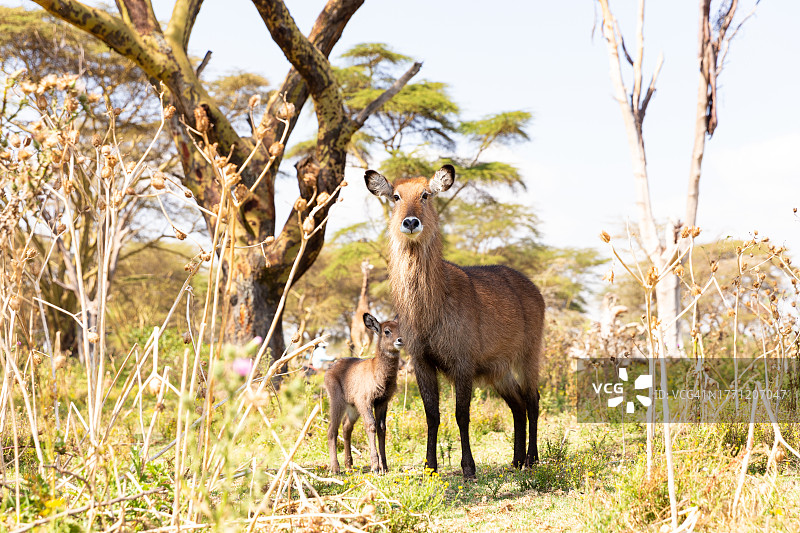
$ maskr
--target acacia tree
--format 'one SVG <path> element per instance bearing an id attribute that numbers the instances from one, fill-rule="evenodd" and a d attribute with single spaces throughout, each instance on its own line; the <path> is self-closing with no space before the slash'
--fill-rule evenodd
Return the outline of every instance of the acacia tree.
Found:
<path id="1" fill-rule="evenodd" d="M 200 205 L 213 213 L 224 192 L 211 167 L 193 144 L 197 140 L 182 126 L 181 121 L 199 130 L 195 115 L 209 118 L 208 137 L 220 154 L 230 154 L 230 162 L 239 167 L 252 155 L 249 165 L 239 173 L 242 184 L 249 188 L 255 184 L 263 168 L 268 170 L 261 183 L 242 203 L 235 215 L 244 231 L 237 232 L 236 242 L 241 248 L 224 271 L 232 280 L 228 302 L 227 333 L 230 340 L 242 343 L 257 335 L 266 335 L 277 311 L 281 293 L 300 247 L 302 232 L 296 221 L 307 217 L 314 206 L 311 200 L 317 192 L 332 194 L 343 178 L 348 143 L 369 117 L 400 90 L 420 70 L 417 62 L 398 80 L 353 114 L 344 107 L 340 85 L 327 58 L 349 20 L 364 0 L 328 0 L 307 37 L 299 29 L 282 0 L 252 0 L 266 27 L 292 66 L 280 85 L 267 102 L 262 119 L 252 126 L 252 137 L 239 136 L 218 103 L 205 89 L 187 53 L 187 45 L 203 0 L 176 0 L 169 23 L 164 28 L 157 20 L 150 0 L 117 0 L 118 16 L 75 0 L 34 0 L 48 12 L 91 34 L 139 66 L 156 83 L 162 83 L 177 111 L 171 121 L 172 135 L 183 167 L 184 181 Z M 300 195 L 306 202 L 297 202 L 281 230 L 276 232 L 275 180 L 283 153 L 278 141 L 288 138 L 308 97 L 312 98 L 319 128 L 313 153 L 295 164 Z M 322 230 L 312 237 L 298 265 L 296 280 L 313 264 L 325 240 Z M 269 343 L 274 357 L 285 351 L 279 316 L 277 328 Z M 327 207 L 316 211 L 315 222 L 321 224 L 328 212 Z M 206 216 L 207 226 L 213 227 L 216 217 Z M 275 147 L 253 151 L 259 141 L 262 147 Z"/>
<path id="2" fill-rule="evenodd" d="M 664 330 L 665 349 L 672 354 L 678 353 L 680 345 L 677 317 L 680 309 L 680 286 L 678 277 L 668 271 L 699 231 L 696 223 L 700 179 L 706 138 L 712 136 L 717 126 L 717 81 L 722 71 L 730 43 L 744 22 L 752 15 L 752 11 L 741 19 L 737 26 L 731 27 L 737 12 L 738 0 L 722 3 L 715 18 L 711 18 L 711 0 L 700 0 L 700 16 L 698 54 L 699 79 L 693 149 L 691 159 L 685 218 L 682 222 L 672 222 L 660 236 L 651 203 L 643 129 L 643 123 L 648 105 L 656 89 L 656 83 L 663 59 L 660 55 L 648 87 L 643 86 L 644 26 L 644 0 L 638 2 L 636 36 L 632 57 L 628 52 L 620 29 L 607 0 L 598 0 L 603 14 L 603 34 L 607 43 L 611 80 L 625 126 L 633 169 L 640 241 L 654 268 L 643 281 L 655 288 L 657 313 Z M 621 54 L 632 68 L 632 87 L 626 86 L 623 76 Z"/>

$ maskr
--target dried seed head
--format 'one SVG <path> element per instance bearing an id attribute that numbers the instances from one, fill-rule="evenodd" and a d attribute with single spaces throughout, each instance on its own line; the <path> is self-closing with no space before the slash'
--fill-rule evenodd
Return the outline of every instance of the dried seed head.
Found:
<path id="1" fill-rule="evenodd" d="M 264 241 L 265 244 L 271 244 L 275 241 L 275 237 L 271 235 L 269 237 L 268 235 Z"/>
<path id="2" fill-rule="evenodd" d="M 78 107 L 78 103 L 76 99 L 71 97 L 66 98 L 64 105 L 66 111 L 71 114 L 75 112 L 76 111 Z"/>
<path id="3" fill-rule="evenodd" d="M 295 114 L 295 107 L 293 103 L 285 103 L 278 111 L 276 115 L 278 119 L 284 120 L 288 120 L 292 118 Z"/>
<path id="4" fill-rule="evenodd" d="M 255 135 L 256 139 L 263 139 L 267 133 L 268 132 L 268 128 L 264 125 L 263 124 L 259 124 L 255 131 Z"/>
<path id="5" fill-rule="evenodd" d="M 715 260 L 713 261 L 712 261 L 710 265 L 711 271 L 712 273 L 716 273 L 717 271 L 719 266 L 719 262 Z"/>
<path id="6" fill-rule="evenodd" d="M 614 280 L 614 273 L 612 269 L 608 270 L 604 276 L 603 275 L 602 281 L 613 284 Z"/>
<path id="7" fill-rule="evenodd" d="M 106 161 L 107 165 L 113 168 L 118 164 L 119 160 L 115 155 L 109 155 L 106 157 Z"/>
<path id="8" fill-rule="evenodd" d="M 699 227 L 695 226 L 694 225 L 691 229 L 691 234 L 693 238 L 695 238 L 699 236 L 701 232 L 701 230 Z"/>
<path id="9" fill-rule="evenodd" d="M 312 216 L 308 216 L 304 221 L 302 227 L 304 232 L 309 233 L 313 232 L 313 231 L 315 227 L 315 222 Z"/>
<path id="10" fill-rule="evenodd" d="M 57 233 L 57 234 L 61 234 L 65 232 L 67 228 L 65 224 L 63 223 L 59 223 L 56 229 Z"/>
<path id="11" fill-rule="evenodd" d="M 342 181 L 341 183 L 341 187 L 343 188 L 348 186 L 349 185 L 347 181 Z"/>
<path id="12" fill-rule="evenodd" d="M 38 352 L 34 352 L 32 355 L 32 361 L 35 367 L 41 364 L 42 360 L 42 354 Z"/>
<path id="13" fill-rule="evenodd" d="M 175 228 L 175 235 L 178 240 L 185 240 L 187 236 L 184 232 Z"/>
<path id="14" fill-rule="evenodd" d="M 190 344 L 192 339 L 190 332 L 187 331 L 182 334 L 182 339 L 184 344 Z"/>
<path id="15" fill-rule="evenodd" d="M 194 109 L 195 125 L 195 129 L 202 133 L 208 131 L 210 127 L 210 123 L 209 118 L 205 109 L 203 106 L 198 106 Z"/>
<path id="16" fill-rule="evenodd" d="M 87 97 L 89 103 L 96 103 L 101 99 L 101 95 L 97 93 L 90 93 Z"/>
<path id="17" fill-rule="evenodd" d="M 79 131 L 74 129 L 67 132 L 66 139 L 66 141 L 71 144 L 75 144 L 78 142 L 79 138 Z"/>
<path id="18" fill-rule="evenodd" d="M 601 231 L 600 236 L 601 240 L 606 243 L 609 243 L 611 239 L 610 235 L 605 231 Z"/>
<path id="19" fill-rule="evenodd" d="M 113 112 L 115 117 L 119 117 L 121 115 L 122 111 L 122 109 L 118 107 L 117 107 L 113 109 Z"/>
<path id="20" fill-rule="evenodd" d="M 10 309 L 11 308 L 14 312 L 19 311 L 20 308 L 22 303 L 22 298 L 18 295 L 13 296 L 9 302 Z"/>
<path id="21" fill-rule="evenodd" d="M 8 136 L 7 138 L 12 147 L 17 148 L 21 147 L 21 140 L 18 134 L 11 132 Z"/>
<path id="22" fill-rule="evenodd" d="M 176 109 L 174 105 L 168 105 L 164 110 L 164 118 L 168 120 L 172 118 L 175 115 Z"/>
<path id="23" fill-rule="evenodd" d="M 303 180 L 304 184 L 308 187 L 312 187 L 316 186 L 316 174 L 311 172 L 306 172 L 303 176 Z"/>
<path id="24" fill-rule="evenodd" d="M 686 226 L 681 227 L 680 238 L 685 239 L 689 237 L 691 232 L 690 227 Z"/>
<path id="25" fill-rule="evenodd" d="M 655 286 L 658 280 L 659 275 L 658 270 L 654 265 L 649 270 L 646 277 L 646 281 L 649 286 Z"/>
<path id="26" fill-rule="evenodd" d="M 317 205 L 325 205 L 328 201 L 330 199 L 330 195 L 324 191 L 320 193 L 319 194 L 317 198 Z"/>
<path id="27" fill-rule="evenodd" d="M 113 173 L 112 167 L 108 166 L 104 166 L 101 171 L 101 177 L 105 180 L 107 180 L 112 177 Z"/>
<path id="28" fill-rule="evenodd" d="M 733 317 L 737 314 L 736 313 L 734 309 L 728 309 L 727 312 L 727 316 L 729 317 Z"/>
<path id="29" fill-rule="evenodd" d="M 0 160 L 4 160 L 6 161 L 11 159 L 13 154 L 9 150 L 5 150 L 0 152 Z"/>
<path id="30" fill-rule="evenodd" d="M 184 196 L 187 198 L 192 198 L 193 194 L 189 189 L 185 189 L 184 192 Z"/>
<path id="31" fill-rule="evenodd" d="M 87 339 L 90 343 L 95 344 L 99 342 L 100 338 L 100 337 L 99 333 L 92 331 L 87 333 Z"/>
<path id="32" fill-rule="evenodd" d="M 61 141 L 60 137 L 59 132 L 53 132 L 47 136 L 42 144 L 46 148 L 50 149 L 57 145 Z"/>
<path id="33" fill-rule="evenodd" d="M 291 339 L 291 341 L 294 345 L 295 344 L 299 342 L 301 338 L 301 334 L 300 330 L 297 330 L 293 335 Z"/>
<path id="34" fill-rule="evenodd" d="M 111 204 L 114 209 L 119 208 L 121 204 L 124 197 L 123 191 L 119 190 L 113 190 L 111 198 Z"/>
<path id="35" fill-rule="evenodd" d="M 25 161 L 28 159 L 33 155 L 32 152 L 26 149 L 20 149 L 17 153 L 18 160 Z"/>
<path id="36" fill-rule="evenodd" d="M 103 211 L 106 209 L 107 205 L 105 200 L 102 196 L 98 198 L 97 203 L 97 208 L 99 211 Z"/>
<path id="37" fill-rule="evenodd" d="M 207 262 L 211 260 L 212 256 L 211 252 L 205 252 L 200 256 L 203 261 Z"/>
<path id="38" fill-rule="evenodd" d="M 301 213 L 305 211 L 307 207 L 307 202 L 305 198 L 299 197 L 294 204 L 294 209 L 299 213 Z"/>
<path id="39" fill-rule="evenodd" d="M 691 288 L 691 292 L 693 296 L 698 296 L 702 293 L 702 289 L 695 283 L 696 284 L 693 284 Z"/>
<path id="40" fill-rule="evenodd" d="M 275 142 L 270 146 L 269 151 L 270 156 L 274 157 L 278 157 L 282 154 L 284 149 L 284 145 L 283 144 L 279 142 Z"/>
<path id="41" fill-rule="evenodd" d="M 155 172 L 151 178 L 150 182 L 151 186 L 157 190 L 162 190 L 166 188 L 165 178 L 164 174 L 160 172 Z"/>
<path id="42" fill-rule="evenodd" d="M 234 188 L 233 195 L 239 205 L 246 200 L 249 195 L 249 189 L 245 185 L 240 183 Z"/>
<path id="43" fill-rule="evenodd" d="M 260 95 L 255 94 L 257 95 L 252 95 L 249 100 L 248 104 L 250 108 L 254 108 L 260 104 L 261 99 Z"/>
<path id="44" fill-rule="evenodd" d="M 682 264 L 678 264 L 675 268 L 674 271 L 675 275 L 682 278 L 685 272 L 684 268 Z"/>
<path id="45" fill-rule="evenodd" d="M 136 195 L 136 192 L 134 188 L 132 187 L 127 187 L 125 190 L 125 194 L 128 195 L 132 196 Z"/>

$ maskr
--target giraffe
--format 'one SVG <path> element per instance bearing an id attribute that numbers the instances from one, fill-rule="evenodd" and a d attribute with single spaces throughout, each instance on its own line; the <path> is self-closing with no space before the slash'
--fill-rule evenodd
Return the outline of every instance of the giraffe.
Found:
<path id="1" fill-rule="evenodd" d="M 374 268 L 367 257 L 361 264 L 361 268 L 363 276 L 361 293 L 351 323 L 351 341 L 354 353 L 359 356 L 363 356 L 367 352 L 372 341 L 373 332 L 364 325 L 363 317 L 365 313 L 370 313 L 369 297 L 368 293 L 369 283 L 369 272 Z"/>

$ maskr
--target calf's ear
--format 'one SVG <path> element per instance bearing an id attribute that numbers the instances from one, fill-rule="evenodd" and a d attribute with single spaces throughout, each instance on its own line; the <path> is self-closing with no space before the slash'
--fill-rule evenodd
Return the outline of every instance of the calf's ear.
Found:
<path id="1" fill-rule="evenodd" d="M 380 336 L 380 324 L 375 317 L 368 313 L 364 313 L 363 319 L 365 326 Z"/>

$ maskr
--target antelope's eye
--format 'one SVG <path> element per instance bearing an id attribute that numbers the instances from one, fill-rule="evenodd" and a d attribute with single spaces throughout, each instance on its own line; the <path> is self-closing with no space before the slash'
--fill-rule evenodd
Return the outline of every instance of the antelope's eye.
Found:
<path id="1" fill-rule="evenodd" d="M 390 336 L 391 332 L 389 329 L 385 329 L 384 332 L 385 336 Z"/>
<path id="2" fill-rule="evenodd" d="M 400 201 L 401 199 L 399 195 L 398 194 L 394 194 L 393 197 L 395 201 Z"/>
<path id="3" fill-rule="evenodd" d="M 421 200 L 425 200 L 428 199 L 429 195 L 429 193 L 425 192 L 423 192 L 421 196 Z"/>

